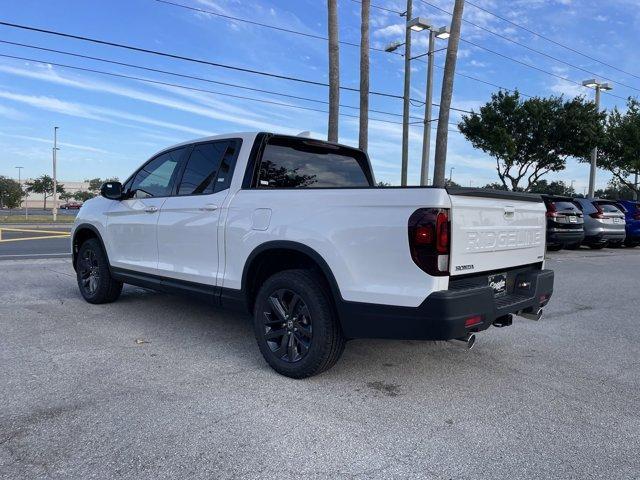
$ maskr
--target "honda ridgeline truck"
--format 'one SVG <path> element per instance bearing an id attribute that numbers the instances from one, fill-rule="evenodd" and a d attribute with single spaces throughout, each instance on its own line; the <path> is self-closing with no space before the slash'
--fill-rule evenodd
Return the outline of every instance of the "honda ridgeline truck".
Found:
<path id="1" fill-rule="evenodd" d="M 461 339 L 470 348 L 478 331 L 512 324 L 512 314 L 538 320 L 553 291 L 554 272 L 544 269 L 546 209 L 541 197 L 486 190 L 421 187 L 377 187 L 368 156 L 358 149 L 308 138 L 261 133 L 242 133 L 206 138 L 169 147 L 152 157 L 122 184 L 113 181 L 103 185 L 101 196 L 84 203 L 72 230 L 73 263 L 80 292 L 88 302 L 97 304 L 116 301 L 125 283 L 167 292 L 182 292 L 203 298 L 219 306 L 241 309 L 252 314 L 255 337 L 263 357 L 278 373 L 295 378 L 308 377 L 330 368 L 340 357 L 347 339 L 372 338 L 439 340 Z"/>

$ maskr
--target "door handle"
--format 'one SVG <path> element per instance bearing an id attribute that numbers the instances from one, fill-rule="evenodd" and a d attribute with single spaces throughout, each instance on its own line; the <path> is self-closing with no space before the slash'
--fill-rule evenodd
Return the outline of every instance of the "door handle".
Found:
<path id="1" fill-rule="evenodd" d="M 154 213 L 158 211 L 158 208 L 155 206 L 149 206 L 145 208 L 145 212 L 150 213 Z"/>
<path id="2" fill-rule="evenodd" d="M 214 211 L 218 209 L 218 206 L 213 204 L 207 204 L 200 208 L 201 211 Z"/>

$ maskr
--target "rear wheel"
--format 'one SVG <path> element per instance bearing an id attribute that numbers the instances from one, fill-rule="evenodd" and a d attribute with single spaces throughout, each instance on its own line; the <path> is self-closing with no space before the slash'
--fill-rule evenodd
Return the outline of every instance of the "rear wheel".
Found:
<path id="1" fill-rule="evenodd" d="M 577 243 L 566 244 L 565 248 L 571 250 L 576 250 L 580 248 L 581 244 L 581 242 L 577 242 Z"/>
<path id="2" fill-rule="evenodd" d="M 547 245 L 547 247 L 546 247 L 548 251 L 557 251 L 561 250 L 562 246 L 563 245 L 557 244 L 550 244 L 552 245 Z"/>
<path id="3" fill-rule="evenodd" d="M 605 243 L 602 243 L 598 244 L 591 244 L 590 243 L 589 248 L 596 250 L 603 249 L 606 245 Z"/>
<path id="4" fill-rule="evenodd" d="M 84 299 L 89 303 L 98 304 L 113 302 L 119 297 L 123 286 L 122 282 L 117 281 L 111 277 L 108 261 L 99 241 L 93 238 L 86 241 L 81 245 L 77 256 L 76 263 L 77 282 L 81 293 Z"/>
<path id="5" fill-rule="evenodd" d="M 275 274 L 264 282 L 257 296 L 254 311 L 254 331 L 258 345 L 263 356 L 269 365 L 280 374 L 293 378 L 304 378 L 318 374 L 332 367 L 340 357 L 344 349 L 345 341 L 328 292 L 319 276 L 308 270 L 288 270 Z"/>

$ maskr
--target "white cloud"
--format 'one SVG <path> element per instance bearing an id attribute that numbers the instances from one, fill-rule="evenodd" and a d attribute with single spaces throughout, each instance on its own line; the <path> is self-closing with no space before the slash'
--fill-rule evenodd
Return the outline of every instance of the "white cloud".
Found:
<path id="1" fill-rule="evenodd" d="M 383 28 L 378 29 L 373 32 L 373 36 L 377 38 L 397 38 L 398 40 L 403 39 L 405 34 L 403 25 L 399 24 L 393 24 L 387 26 Z"/>
<path id="2" fill-rule="evenodd" d="M 11 120 L 24 120 L 28 118 L 28 116 L 22 112 L 7 106 L 0 105 L 0 117 L 7 118 Z"/>
<path id="3" fill-rule="evenodd" d="M 61 147 L 65 147 L 83 151 L 86 151 L 96 153 L 109 153 L 108 151 L 98 148 L 90 146 L 71 143 L 65 142 L 57 142 Z M 37 142 L 41 143 L 52 144 L 53 140 L 44 138 L 29 136 L 25 135 L 11 134 L 7 134 L 0 131 L 0 135 L 1 135 L 13 138 L 27 140 L 31 142 Z"/>
<path id="4" fill-rule="evenodd" d="M 67 115 L 109 123 L 114 123 L 123 125 L 115 120 L 122 120 L 175 130 L 181 131 L 201 136 L 212 135 L 212 132 L 158 120 L 143 116 L 117 110 L 63 101 L 53 97 L 24 95 L 5 91 L 0 91 L 0 98 L 3 98 L 34 107 Z"/>

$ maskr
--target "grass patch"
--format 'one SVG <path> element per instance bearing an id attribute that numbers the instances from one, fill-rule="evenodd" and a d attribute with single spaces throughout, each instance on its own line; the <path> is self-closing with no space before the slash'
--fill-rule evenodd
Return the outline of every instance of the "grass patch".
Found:
<path id="1" fill-rule="evenodd" d="M 52 215 L 28 215 L 28 219 L 23 215 L 0 215 L 0 224 L 51 224 L 55 223 L 58 224 L 72 224 L 75 220 L 75 216 L 69 215 L 58 215 L 56 222 L 53 222 Z"/>

